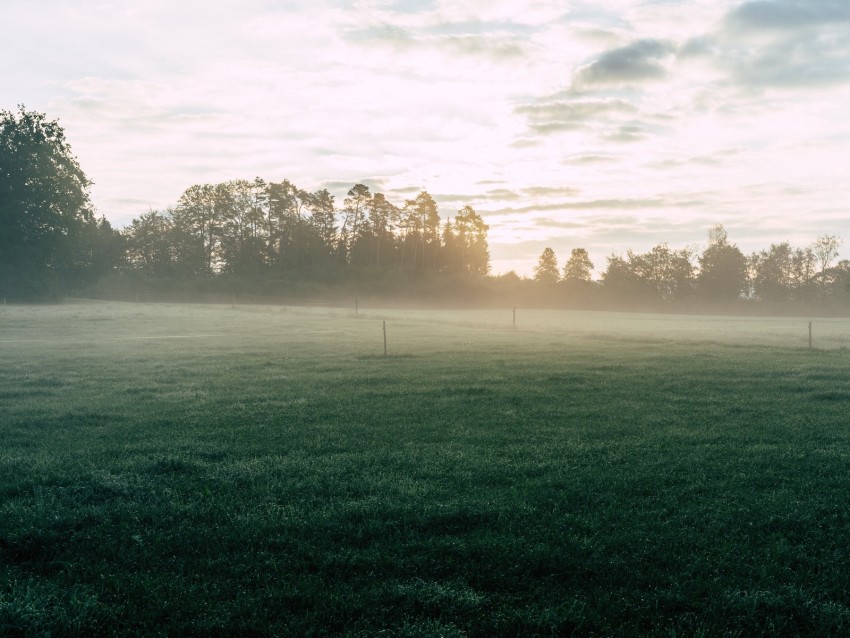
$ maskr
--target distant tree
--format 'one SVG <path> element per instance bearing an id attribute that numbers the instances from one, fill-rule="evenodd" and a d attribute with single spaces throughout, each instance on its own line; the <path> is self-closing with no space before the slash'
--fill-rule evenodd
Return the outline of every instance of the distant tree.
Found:
<path id="1" fill-rule="evenodd" d="M 813 250 L 810 246 L 806 248 L 798 248 L 793 251 L 791 258 L 791 282 L 794 289 L 794 299 L 801 302 L 807 302 L 812 300 L 816 283 L 815 279 L 816 275 L 816 258 Z"/>
<path id="2" fill-rule="evenodd" d="M 422 268 L 435 265 L 437 261 L 437 250 L 440 246 L 440 219 L 436 202 L 427 191 L 421 191 L 414 200 L 406 200 L 400 215 L 400 226 L 403 234 L 400 239 L 401 247 L 401 265 L 410 265 L 414 268 Z"/>
<path id="3" fill-rule="evenodd" d="M 827 235 L 825 234 L 818 237 L 811 249 L 820 266 L 820 273 L 824 273 L 829 267 L 833 259 L 838 256 L 840 247 L 843 243 L 840 237 L 833 235 Z"/>
<path id="4" fill-rule="evenodd" d="M 589 282 L 591 279 L 591 275 L 594 265 L 590 259 L 587 251 L 583 248 L 574 248 L 571 252 L 570 256 L 564 267 L 562 279 L 565 281 L 580 281 Z"/>
<path id="5" fill-rule="evenodd" d="M 222 272 L 244 275 L 257 275 L 263 271 L 267 259 L 264 233 L 267 226 L 265 209 L 266 205 L 266 187 L 263 181 L 234 180 L 216 185 L 215 192 L 217 209 L 221 224 L 221 242 Z"/>
<path id="6" fill-rule="evenodd" d="M 609 289 L 622 289 L 627 287 L 637 279 L 628 261 L 621 256 L 613 254 L 607 257 L 607 265 L 601 276 L 603 285 Z"/>
<path id="7" fill-rule="evenodd" d="M 343 261 L 348 261 L 351 252 L 355 244 L 364 242 L 364 231 L 369 231 L 365 222 L 367 210 L 372 198 L 369 187 L 363 184 L 358 183 L 349 190 L 343 204 L 343 221 L 340 231 L 338 250 L 338 254 Z"/>
<path id="8" fill-rule="evenodd" d="M 74 287 L 81 287 L 94 282 L 113 271 L 125 263 L 126 242 L 124 236 L 112 227 L 108 220 L 103 216 L 91 223 L 85 224 L 80 233 L 74 237 L 74 244 L 71 253 L 71 259 L 69 283 Z"/>
<path id="9" fill-rule="evenodd" d="M 628 304 L 652 302 L 657 302 L 660 298 L 657 288 L 648 277 L 648 266 L 644 257 L 629 250 L 626 257 L 612 255 L 607 258 L 607 266 L 601 277 L 603 287 L 610 299 L 618 304 Z"/>
<path id="10" fill-rule="evenodd" d="M 170 213 L 152 210 L 132 220 L 131 224 L 124 231 L 127 248 L 127 260 L 131 266 L 149 276 L 158 278 L 172 276 L 175 270 L 174 245 L 172 234 L 173 226 Z"/>
<path id="11" fill-rule="evenodd" d="M 694 274 L 693 251 L 688 248 L 673 250 L 665 243 L 661 243 L 645 253 L 636 253 L 629 249 L 625 258 L 614 254 L 608 258 L 607 268 L 602 274 L 602 285 L 615 302 L 639 303 L 678 302 L 690 298 L 694 293 Z"/>
<path id="12" fill-rule="evenodd" d="M 847 297 L 836 289 L 836 281 L 845 279 L 846 269 L 841 267 L 831 268 L 831 262 L 839 255 L 839 249 L 843 243 L 840 237 L 833 235 L 820 235 L 809 250 L 813 256 L 813 261 L 817 262 L 820 267 L 819 272 L 813 277 L 814 287 L 819 290 L 821 302 L 826 302 L 829 297 L 841 299 Z M 847 261 L 843 259 L 843 265 L 846 265 Z"/>
<path id="13" fill-rule="evenodd" d="M 440 218 L 437 205 L 431 195 L 426 191 L 421 191 L 414 201 L 414 214 L 420 222 L 421 235 L 418 239 L 421 250 L 421 259 L 420 263 L 423 268 L 434 266 L 437 260 L 437 253 L 440 243 L 439 231 L 440 225 Z"/>
<path id="14" fill-rule="evenodd" d="M 302 211 L 311 200 L 311 195 L 287 180 L 280 182 L 272 182 L 267 185 L 269 231 L 270 235 L 268 239 L 271 265 L 273 271 L 277 272 L 297 268 L 305 263 L 304 249 L 305 237 L 310 235 L 315 231 L 303 217 Z M 334 223 L 331 219 L 330 232 L 330 246 L 333 242 Z"/>
<path id="15" fill-rule="evenodd" d="M 450 218 L 443 225 L 442 243 L 440 261 L 441 269 L 450 272 L 458 272 L 462 270 L 463 253 L 463 249 L 459 241 L 458 233 L 455 232 L 455 226 Z"/>
<path id="16" fill-rule="evenodd" d="M 554 252 L 550 247 L 546 247 L 540 255 L 537 266 L 534 268 L 535 280 L 544 283 L 557 283 L 559 276 L 557 258 Z"/>
<path id="17" fill-rule="evenodd" d="M 384 193 L 375 193 L 369 202 L 369 222 L 373 244 L 370 263 L 379 265 L 390 262 L 394 245 L 394 239 L 393 232 L 399 222 L 399 209 L 385 198 Z"/>
<path id="18" fill-rule="evenodd" d="M 339 233 L 336 224 L 336 218 L 335 197 L 326 189 L 322 189 L 303 197 L 307 208 L 310 212 L 309 224 L 314 232 L 319 236 L 321 247 L 313 245 L 309 238 L 302 233 L 300 237 L 303 249 L 310 247 L 308 251 L 313 257 L 311 261 L 327 261 L 333 254 L 344 260 L 347 254 L 347 231 L 343 228 Z"/>
<path id="19" fill-rule="evenodd" d="M 457 263 L 459 271 L 485 275 L 489 272 L 490 258 L 486 234 L 489 228 L 471 206 L 466 206 L 457 212 L 454 223 L 454 232 L 451 238 L 453 249 L 457 255 Z"/>
<path id="20" fill-rule="evenodd" d="M 694 267 L 692 262 L 693 254 L 691 249 L 671 250 L 665 242 L 652 248 L 649 252 L 642 254 L 636 254 L 631 251 L 628 252 L 629 266 L 634 278 L 641 283 L 644 289 L 652 288 L 660 299 L 667 301 L 680 300 L 690 296 L 693 290 L 693 277 Z"/>
<path id="21" fill-rule="evenodd" d="M 208 184 L 203 185 L 194 185 L 184 191 L 178 201 L 174 214 L 174 224 L 180 234 L 186 237 L 188 258 L 194 263 L 192 269 L 200 277 L 210 277 L 217 271 L 220 251 L 221 233 L 221 220 L 217 215 L 215 203 L 215 187 Z"/>
<path id="22" fill-rule="evenodd" d="M 686 247 L 671 252 L 670 262 L 667 274 L 670 282 L 670 298 L 679 301 L 691 298 L 696 294 L 696 269 L 694 261 L 696 253 L 694 248 Z"/>
<path id="23" fill-rule="evenodd" d="M 45 294 L 53 286 L 67 285 L 67 278 L 79 265 L 74 251 L 86 229 L 97 228 L 88 193 L 90 182 L 80 167 L 58 122 L 49 120 L 44 114 L 25 110 L 21 105 L 18 112 L 0 111 L 0 295 L 7 297 L 31 297 Z"/>
<path id="24" fill-rule="evenodd" d="M 850 305 L 850 260 L 845 259 L 840 261 L 834 266 L 830 267 L 826 273 L 825 281 L 827 286 L 826 296 L 839 303 L 845 306 Z"/>
<path id="25" fill-rule="evenodd" d="M 722 225 L 717 225 L 709 231 L 709 244 L 707 248 L 699 258 L 699 272 L 697 276 L 697 289 L 701 297 L 714 301 L 732 301 L 736 299 L 747 289 L 747 259 L 736 245 L 729 243 L 726 231 Z"/>
<path id="26" fill-rule="evenodd" d="M 779 244 L 772 244 L 769 249 L 753 253 L 750 259 L 750 270 L 755 297 L 760 301 L 774 303 L 785 303 L 792 299 L 795 284 L 793 264 L 793 250 L 788 242 L 783 242 Z"/>

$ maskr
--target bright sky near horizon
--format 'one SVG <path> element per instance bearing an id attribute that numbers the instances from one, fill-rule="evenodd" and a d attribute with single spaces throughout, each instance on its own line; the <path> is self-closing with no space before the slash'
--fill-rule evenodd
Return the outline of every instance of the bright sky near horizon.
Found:
<path id="1" fill-rule="evenodd" d="M 530 273 L 544 247 L 552 246 L 562 265 L 573 247 L 586 247 L 599 272 L 609 254 L 646 250 L 664 241 L 674 248 L 706 244 L 708 227 L 720 222 L 745 253 L 785 240 L 803 247 L 825 232 L 844 237 L 843 258 L 850 250 L 850 0 L 354 0 L 180 0 L 4 0 L 0 32 L 0 109 L 15 110 L 19 103 L 60 120 L 83 169 L 94 182 L 92 197 L 99 212 L 119 228 L 149 209 L 170 206 L 193 184 L 259 177 L 272 181 L 288 179 L 307 191 L 328 187 L 340 203 L 348 188 L 361 181 L 399 205 L 425 188 L 437 199 L 443 219 L 470 203 L 487 221 L 494 272 Z"/>

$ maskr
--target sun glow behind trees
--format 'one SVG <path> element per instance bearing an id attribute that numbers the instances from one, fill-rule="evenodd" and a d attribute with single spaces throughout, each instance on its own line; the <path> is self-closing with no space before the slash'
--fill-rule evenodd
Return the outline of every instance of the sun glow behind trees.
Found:
<path id="1" fill-rule="evenodd" d="M 525 301 L 535 306 L 625 309 L 739 311 L 756 303 L 769 311 L 845 309 L 850 301 L 850 260 L 836 261 L 842 241 L 837 235 L 821 234 L 811 246 L 795 248 L 785 240 L 746 257 L 719 224 L 709 230 L 709 245 L 701 254 L 693 247 L 674 249 L 664 242 L 643 253 L 628 250 L 624 256 L 612 253 L 598 283 L 590 280 L 594 266 L 586 249 L 574 247 L 560 272 L 556 252 L 548 246 L 541 255 L 532 281 L 512 273 L 488 279 L 490 258 L 485 221 L 469 204 L 459 209 L 454 218 L 442 220 L 435 198 L 424 190 L 399 206 L 360 182 L 350 188 L 340 207 L 326 187 L 310 193 L 289 181 L 239 180 L 188 187 L 172 207 L 142 214 L 118 233 L 104 220 L 96 221 L 87 197 L 88 180 L 71 154 L 62 129 L 41 114 L 22 111 L 17 116 L 3 111 L 0 205 L 4 227 L 0 255 L 3 297 L 49 297 L 94 287 L 106 275 L 117 275 L 106 288 L 116 295 L 138 285 L 140 275 L 157 291 L 176 281 L 182 289 L 233 290 L 234 280 L 261 294 L 288 294 L 294 281 L 305 295 L 321 293 L 321 286 L 330 284 L 340 294 L 355 294 L 359 285 L 385 297 L 438 293 L 442 298 L 514 305 Z M 200 282 L 216 281 L 212 288 Z"/>

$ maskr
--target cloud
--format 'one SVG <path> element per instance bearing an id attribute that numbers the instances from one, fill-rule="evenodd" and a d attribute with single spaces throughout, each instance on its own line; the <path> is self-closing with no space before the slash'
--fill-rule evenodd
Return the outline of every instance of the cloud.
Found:
<path id="1" fill-rule="evenodd" d="M 437 39 L 433 44 L 437 46 L 446 46 L 461 54 L 470 55 L 481 55 L 499 58 L 521 58 L 525 56 L 525 51 L 520 43 L 510 38 L 483 36 L 470 36 L 449 36 Z"/>
<path id="2" fill-rule="evenodd" d="M 497 188 L 488 190 L 485 192 L 471 195 L 467 194 L 440 194 L 434 195 L 435 199 L 454 202 L 474 203 L 524 201 L 529 201 L 557 197 L 573 197 L 579 194 L 579 189 L 562 186 L 531 186 L 518 189 Z"/>
<path id="3" fill-rule="evenodd" d="M 667 117 L 662 113 L 645 113 L 632 101 L 612 96 L 584 97 L 584 93 L 578 93 L 576 98 L 568 91 L 547 97 L 539 98 L 537 102 L 516 107 L 515 112 L 526 117 L 529 130 L 540 137 L 572 132 L 589 134 L 594 143 L 628 143 L 642 141 L 665 132 L 668 128 Z M 590 161 L 585 158 L 584 163 L 598 162 L 603 153 L 589 153 Z M 517 147 L 525 140 L 521 139 L 514 142 Z M 635 94 L 635 98 L 640 99 L 639 94 Z"/>
<path id="4" fill-rule="evenodd" d="M 497 60 L 501 59 L 520 58 L 526 56 L 525 41 L 529 28 L 507 23 L 468 22 L 458 23 L 442 22 L 430 25 L 403 26 L 390 22 L 383 22 L 378 24 L 358 25 L 343 30 L 343 37 L 350 42 L 367 46 L 390 46 L 400 50 L 407 49 L 422 49 L 439 52 L 448 52 L 456 55 L 492 57 Z"/>
<path id="5" fill-rule="evenodd" d="M 405 187 L 400 187 L 388 189 L 388 192 L 399 195 L 406 195 L 417 194 L 423 191 L 423 187 L 419 186 L 409 186 Z"/>
<path id="6" fill-rule="evenodd" d="M 621 125 L 612 133 L 607 136 L 607 139 L 613 142 L 618 142 L 627 143 L 643 141 L 648 137 L 648 131 L 644 126 L 638 123 L 630 123 Z"/>
<path id="7" fill-rule="evenodd" d="M 515 191 L 510 189 L 501 188 L 499 189 L 493 189 L 487 192 L 484 196 L 485 199 L 500 201 L 508 201 L 521 199 L 521 195 Z"/>
<path id="8" fill-rule="evenodd" d="M 558 220 L 546 217 L 539 217 L 532 220 L 534 225 L 548 228 L 571 229 L 583 229 L 587 228 L 588 224 L 584 222 Z"/>
<path id="9" fill-rule="evenodd" d="M 392 0 L 385 4 L 384 9 L 400 13 L 416 13 L 426 11 L 432 11 L 436 6 L 436 0 Z"/>
<path id="10" fill-rule="evenodd" d="M 753 52 L 747 52 L 737 58 L 732 76 L 739 84 L 749 87 L 766 87 L 797 88 L 841 84 L 850 80 L 850 45 L 847 41 L 840 43 L 828 37 L 813 37 L 796 39 L 772 44 Z"/>
<path id="11" fill-rule="evenodd" d="M 725 15 L 721 28 L 715 36 L 716 45 L 711 53 L 739 86 L 759 89 L 770 87 L 790 89 L 835 85 L 850 81 L 850 3 L 843 0 L 753 0 L 740 4 Z"/>
<path id="12" fill-rule="evenodd" d="M 615 162 L 618 158 L 612 155 L 594 154 L 589 154 L 585 155 L 579 155 L 566 158 L 562 162 L 566 164 L 583 165 L 590 165 L 595 164 Z"/>
<path id="13" fill-rule="evenodd" d="M 634 105 L 622 99 L 591 99 L 563 100 L 547 101 L 552 98 L 542 98 L 538 103 L 522 105 L 516 108 L 517 113 L 528 117 L 530 127 L 540 133 L 581 129 L 587 127 L 588 123 L 598 121 L 601 117 L 621 113 L 633 113 L 637 111 Z"/>
<path id="14" fill-rule="evenodd" d="M 760 30 L 797 31 L 803 28 L 850 22 L 850 4 L 844 0 L 754 0 L 739 5 L 728 13 L 725 20 L 727 27 L 737 30 Z"/>
<path id="15" fill-rule="evenodd" d="M 719 152 L 718 154 L 694 156 L 683 159 L 677 158 L 673 158 L 647 163 L 648 167 L 655 169 L 665 170 L 670 169 L 676 169 L 692 165 L 705 166 L 720 166 L 725 155 Z"/>
<path id="16" fill-rule="evenodd" d="M 531 34 L 536 30 L 532 26 L 512 21 L 495 21 L 475 20 L 473 21 L 443 21 L 421 28 L 424 33 L 435 35 L 447 35 L 454 36 L 494 34 L 499 35 L 509 34 L 516 36 L 526 36 Z"/>
<path id="17" fill-rule="evenodd" d="M 413 36 L 409 30 L 399 26 L 387 23 L 377 25 L 349 29 L 344 32 L 344 36 L 350 41 L 357 43 L 373 43 L 386 44 L 398 46 L 406 46 L 414 44 L 415 41 Z"/>
<path id="18" fill-rule="evenodd" d="M 688 200 L 675 200 L 663 198 L 625 198 L 621 199 L 598 199 L 569 202 L 564 201 L 545 204 L 536 204 L 520 207 L 505 207 L 500 209 L 488 211 L 487 215 L 503 215 L 534 212 L 554 211 L 589 210 L 651 210 L 661 208 L 667 208 L 696 207 L 701 206 L 703 202 Z"/>
<path id="19" fill-rule="evenodd" d="M 669 41 L 653 39 L 640 39 L 626 46 L 607 50 L 590 63 L 578 68 L 575 74 L 575 82 L 581 86 L 616 84 L 631 84 L 663 79 L 667 76 L 667 70 L 664 63 L 675 53 L 675 47 Z"/>
<path id="20" fill-rule="evenodd" d="M 677 52 L 677 58 L 682 59 L 695 58 L 709 56 L 715 54 L 717 50 L 717 45 L 714 39 L 708 35 L 703 35 L 691 38 L 684 42 L 679 48 Z"/>
<path id="21" fill-rule="evenodd" d="M 354 181 L 330 180 L 321 182 L 319 189 L 327 189 L 330 191 L 335 191 L 346 192 L 357 184 L 362 184 L 368 187 L 372 193 L 376 193 L 381 192 L 384 187 L 386 180 L 382 178 L 364 178 Z"/>
<path id="22" fill-rule="evenodd" d="M 579 194 L 580 190 L 572 187 L 560 187 L 537 186 L 525 188 L 521 191 L 526 195 L 532 197 L 542 197 L 565 196 L 575 196 Z"/>
<path id="23" fill-rule="evenodd" d="M 483 193 L 472 195 L 448 194 L 436 195 L 433 197 L 444 200 L 462 202 L 493 202 L 524 201 L 558 197 L 573 197 L 581 193 L 578 188 L 563 186 L 531 186 L 515 190 L 503 188 L 491 189 Z"/>
<path id="24" fill-rule="evenodd" d="M 510 145 L 511 148 L 519 149 L 530 148 L 536 147 L 540 145 L 540 140 L 534 139 L 529 139 L 524 138 L 513 141 Z"/>

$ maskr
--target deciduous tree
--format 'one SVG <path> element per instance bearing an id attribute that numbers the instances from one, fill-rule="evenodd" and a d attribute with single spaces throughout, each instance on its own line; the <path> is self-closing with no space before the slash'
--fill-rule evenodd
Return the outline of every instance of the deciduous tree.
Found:
<path id="1" fill-rule="evenodd" d="M 587 251 L 583 248 L 575 248 L 571 250 L 570 256 L 564 267 L 562 280 L 567 281 L 580 281 L 589 282 L 591 279 L 591 275 L 594 265 L 590 259 Z"/>
<path id="2" fill-rule="evenodd" d="M 839 249 L 843 242 L 839 236 L 825 234 L 819 236 L 812 247 L 812 250 L 820 266 L 820 272 L 821 274 L 828 269 L 833 259 L 837 257 L 839 253 Z"/>
<path id="3" fill-rule="evenodd" d="M 47 293 L 52 286 L 67 284 L 66 279 L 75 267 L 74 249 L 80 236 L 88 226 L 96 225 L 89 197 L 90 183 L 73 154 L 62 127 L 54 120 L 48 120 L 45 114 L 25 110 L 21 105 L 18 112 L 0 111 L 0 236 L 0 295 L 7 297 L 31 297 Z"/>
<path id="4" fill-rule="evenodd" d="M 697 276 L 697 289 L 704 298 L 714 301 L 732 301 L 737 299 L 745 290 L 747 286 L 747 259 L 736 245 L 729 242 L 725 228 L 721 225 L 717 225 L 709 231 L 709 245 L 698 259 L 699 265 L 699 272 Z"/>

